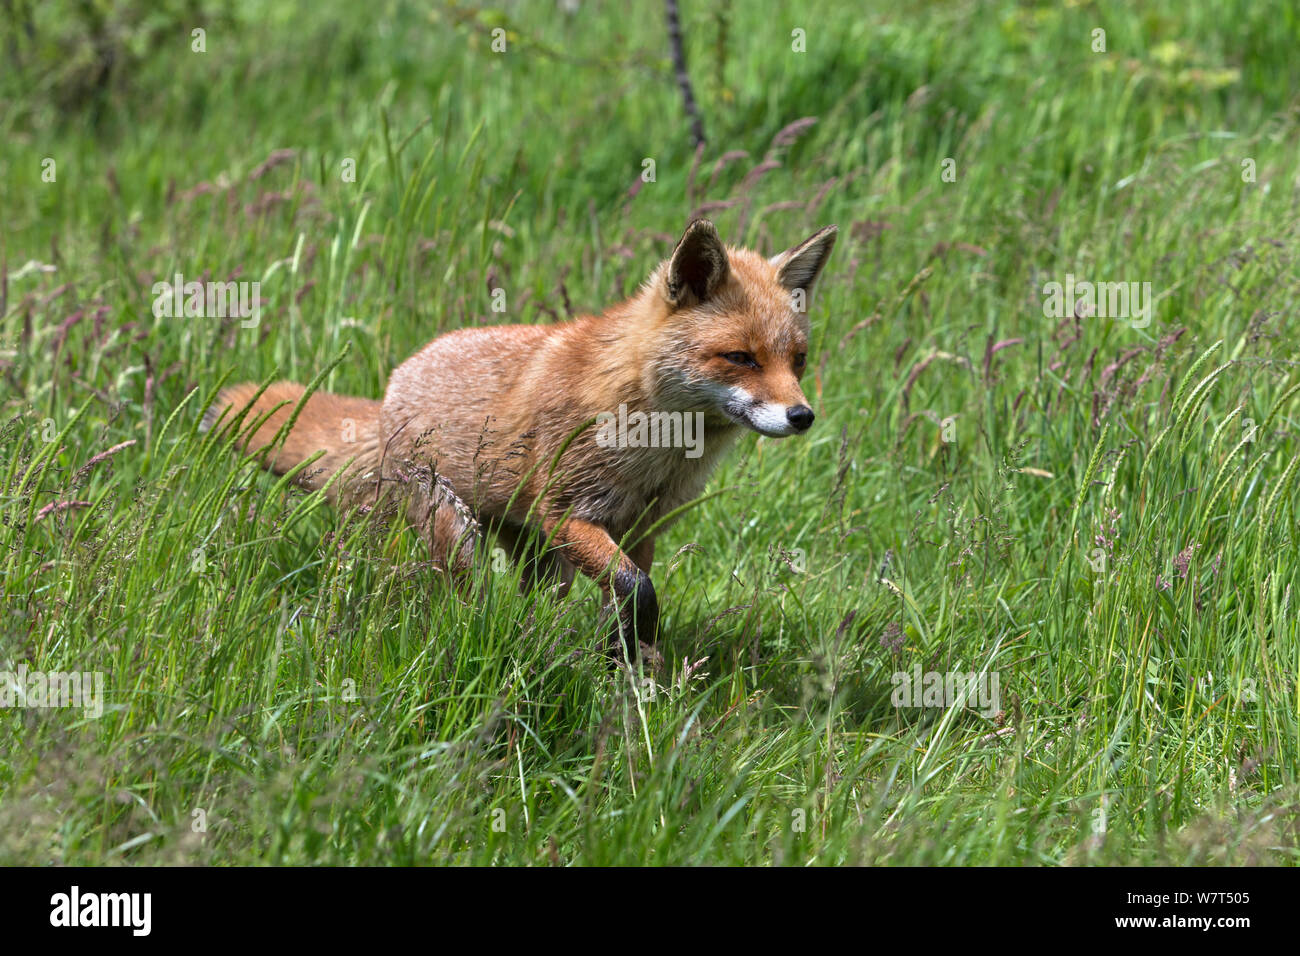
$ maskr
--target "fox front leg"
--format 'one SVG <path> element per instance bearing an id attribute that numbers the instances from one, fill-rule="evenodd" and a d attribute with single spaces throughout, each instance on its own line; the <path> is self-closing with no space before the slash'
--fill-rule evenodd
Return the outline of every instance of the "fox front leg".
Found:
<path id="1" fill-rule="evenodd" d="M 605 529 L 591 522 L 571 518 L 561 523 L 553 521 L 544 524 L 544 531 L 562 551 L 566 559 L 600 586 L 612 611 L 613 624 L 606 649 L 618 660 L 636 658 L 640 642 L 653 644 L 656 636 L 659 612 L 655 589 L 648 573 L 649 560 L 643 566 L 623 552 Z"/>

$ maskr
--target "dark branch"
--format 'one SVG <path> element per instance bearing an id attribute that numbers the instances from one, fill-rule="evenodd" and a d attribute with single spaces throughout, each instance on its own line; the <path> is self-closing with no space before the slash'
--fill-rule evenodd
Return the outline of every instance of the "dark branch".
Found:
<path id="1" fill-rule="evenodd" d="M 686 114 L 691 124 L 691 133 L 694 147 L 698 147 L 705 142 L 705 134 L 695 101 L 689 75 L 687 71 L 677 4 L 676 0 L 665 0 L 666 12 L 674 68 L 678 84 L 681 90 Z"/>

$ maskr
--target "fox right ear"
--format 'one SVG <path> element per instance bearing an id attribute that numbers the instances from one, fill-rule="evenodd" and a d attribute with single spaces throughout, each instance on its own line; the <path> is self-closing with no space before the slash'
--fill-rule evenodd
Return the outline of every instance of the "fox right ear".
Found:
<path id="1" fill-rule="evenodd" d="M 727 254 L 714 226 L 709 220 L 694 220 L 688 227 L 673 253 L 667 270 L 665 295 L 671 307 L 678 308 L 707 301 L 723 283 L 729 274 L 729 264 Z"/>
<path id="2" fill-rule="evenodd" d="M 834 246 L 837 235 L 837 226 L 831 225 L 822 229 L 798 245 L 768 260 L 777 268 L 777 280 L 792 293 L 801 290 L 806 294 L 810 293 L 813 285 L 825 265 Z"/>

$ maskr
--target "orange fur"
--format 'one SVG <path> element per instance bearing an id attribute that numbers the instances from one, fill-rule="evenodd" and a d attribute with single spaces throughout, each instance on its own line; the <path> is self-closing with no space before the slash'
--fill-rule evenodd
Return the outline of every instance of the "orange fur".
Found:
<path id="1" fill-rule="evenodd" d="M 408 512 L 443 566 L 463 568 L 473 553 L 464 543 L 479 521 L 495 526 L 517 556 L 526 551 L 529 531 L 547 536 L 556 550 L 533 556 L 533 570 L 566 586 L 575 568 L 598 582 L 617 611 L 617 628 L 634 654 L 632 634 L 653 641 L 658 613 L 649 573 L 654 547 L 650 527 L 701 493 L 711 471 L 745 425 L 770 436 L 804 431 L 814 417 L 800 388 L 808 342 L 807 298 L 835 240 L 832 226 L 772 260 L 748 250 L 724 247 L 711 224 L 697 220 L 634 297 L 602 313 L 551 326 L 524 325 L 460 329 L 438 337 L 394 371 L 382 402 L 321 393 L 313 394 L 280 447 L 268 447 L 304 388 L 277 382 L 253 405 L 252 416 L 289 401 L 248 439 L 245 450 L 267 454 L 267 466 L 280 474 L 322 449 L 327 453 L 300 480 L 316 488 L 351 460 L 350 469 L 334 490 L 336 501 L 358 500 L 387 486 L 416 487 Z M 703 425 L 701 453 L 689 458 L 680 447 L 604 447 L 588 422 L 623 405 L 630 412 L 700 414 Z M 257 387 L 246 384 L 224 389 L 209 416 L 246 405 Z"/>

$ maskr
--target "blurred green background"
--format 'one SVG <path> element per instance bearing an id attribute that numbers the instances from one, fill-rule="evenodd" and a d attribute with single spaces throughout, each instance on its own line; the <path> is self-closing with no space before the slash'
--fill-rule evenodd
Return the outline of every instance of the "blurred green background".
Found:
<path id="1" fill-rule="evenodd" d="M 102 670 L 110 699 L 101 720 L 65 710 L 0 710 L 0 858 L 6 862 L 395 863 L 1239 863 L 1295 860 L 1300 688 L 1295 534 L 1300 15 L 1293 3 L 772 3 L 681 0 L 686 56 L 708 141 L 697 156 L 674 78 L 661 3 L 0 2 L 0 13 L 0 363 L 4 401 L 0 669 Z M 402 528 L 368 539 L 311 497 L 265 476 L 195 425 L 220 381 L 284 377 L 378 397 L 391 369 L 439 331 L 473 324 L 558 321 L 632 293 L 693 215 L 708 215 L 728 241 L 775 253 L 832 221 L 842 234 L 815 303 L 808 392 L 819 417 L 813 434 L 783 444 L 748 436 L 697 506 L 663 541 L 654 574 L 664 612 L 661 671 L 611 674 L 594 651 L 595 592 L 517 597 L 513 575 L 483 568 L 468 602 L 446 592 Z M 891 674 L 923 669 L 997 671 L 1004 697 L 1000 715 L 891 705 Z M 1152 283 L 1157 309 L 1147 328 L 1089 315 L 1045 317 L 1044 284 L 1066 277 Z M 185 278 L 261 282 L 262 320 L 154 317 L 154 282 Z"/>

